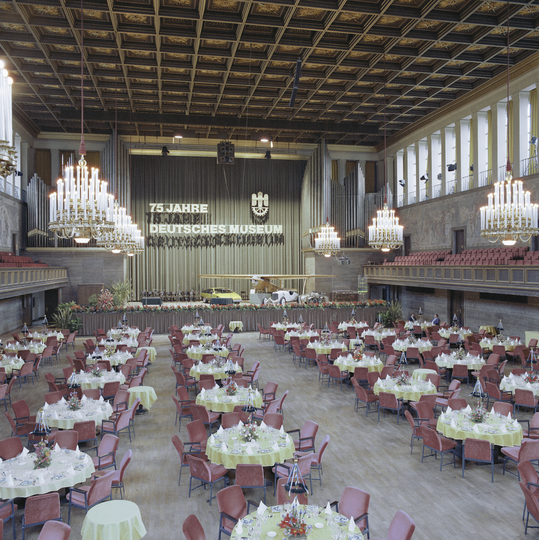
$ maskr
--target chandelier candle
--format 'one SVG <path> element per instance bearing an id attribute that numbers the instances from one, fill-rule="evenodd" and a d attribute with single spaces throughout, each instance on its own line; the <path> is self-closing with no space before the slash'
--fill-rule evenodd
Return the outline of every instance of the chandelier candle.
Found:
<path id="1" fill-rule="evenodd" d="M 373 223 L 369 228 L 369 243 L 370 247 L 387 252 L 403 244 L 403 226 L 399 224 L 399 218 L 395 216 L 395 210 L 389 210 L 387 203 L 384 203 L 383 209 L 377 211 L 377 217 L 373 219 Z"/>

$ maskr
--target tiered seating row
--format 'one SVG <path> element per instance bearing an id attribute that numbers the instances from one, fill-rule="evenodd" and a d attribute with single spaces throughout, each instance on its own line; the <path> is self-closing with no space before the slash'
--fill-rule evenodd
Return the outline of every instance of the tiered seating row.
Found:
<path id="1" fill-rule="evenodd" d="M 48 264 L 44 263 L 40 261 L 35 261 L 30 257 L 13 255 L 12 253 L 6 252 L 0 252 L 0 267 L 40 267 L 48 267 Z"/>

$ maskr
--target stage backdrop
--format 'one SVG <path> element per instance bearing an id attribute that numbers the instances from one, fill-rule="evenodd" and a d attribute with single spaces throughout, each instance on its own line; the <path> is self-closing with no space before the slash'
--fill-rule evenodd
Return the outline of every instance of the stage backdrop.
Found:
<path id="1" fill-rule="evenodd" d="M 198 274 L 218 274 L 251 273 L 255 274 L 302 273 L 300 214 L 301 185 L 305 167 L 305 161 L 259 160 L 238 159 L 234 165 L 218 165 L 215 158 L 187 157 L 134 156 L 132 165 L 131 198 L 133 216 L 146 238 L 146 251 L 130 260 L 130 274 L 137 299 L 144 290 L 199 290 L 212 286 L 227 286 L 238 292 L 249 291 L 251 284 L 246 280 L 199 280 Z M 303 284 L 287 282 L 287 287 L 299 288 Z"/>

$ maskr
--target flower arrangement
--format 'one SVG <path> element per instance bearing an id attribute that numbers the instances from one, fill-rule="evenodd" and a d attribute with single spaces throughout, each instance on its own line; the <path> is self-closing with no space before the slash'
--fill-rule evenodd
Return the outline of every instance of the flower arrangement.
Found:
<path id="1" fill-rule="evenodd" d="M 359 361 L 363 359 L 363 354 L 361 350 L 362 349 L 357 348 L 354 350 L 353 357 L 354 361 L 358 362 Z"/>
<path id="2" fill-rule="evenodd" d="M 539 383 L 539 375 L 534 375 L 530 373 L 526 373 L 525 376 L 526 376 L 526 380 L 531 383 Z"/>
<path id="3" fill-rule="evenodd" d="M 50 466 L 52 459 L 51 454 L 51 450 L 48 446 L 46 442 L 43 440 L 34 446 L 35 450 L 35 454 L 34 469 L 46 468 Z"/>
<path id="4" fill-rule="evenodd" d="M 67 405 L 68 409 L 74 411 L 78 410 L 82 408 L 82 403 L 80 399 L 78 397 L 76 393 L 71 393 L 68 398 Z"/>
<path id="5" fill-rule="evenodd" d="M 242 426 L 239 431 L 240 436 L 242 436 L 246 442 L 251 442 L 257 440 L 259 436 L 257 432 L 258 425 L 253 423 L 249 423 Z"/>
<path id="6" fill-rule="evenodd" d="M 109 310 L 114 307 L 114 300 L 113 295 L 107 288 L 100 293 L 98 297 L 97 308 L 100 311 L 104 311 Z"/>
<path id="7" fill-rule="evenodd" d="M 300 511 L 300 512 L 297 511 L 297 507 L 294 504 L 292 509 L 282 520 L 279 525 L 284 531 L 285 537 L 288 536 L 298 537 L 299 536 L 305 536 L 307 532 L 307 525 L 303 517 L 304 513 Z"/>
<path id="8" fill-rule="evenodd" d="M 114 345 L 105 345 L 105 357 L 110 357 L 114 355 L 115 354 L 116 346 Z"/>
<path id="9" fill-rule="evenodd" d="M 237 393 L 238 389 L 238 386 L 236 382 L 232 380 L 229 384 L 225 386 L 225 391 L 228 396 L 233 396 Z"/>
<path id="10" fill-rule="evenodd" d="M 460 348 L 452 354 L 458 359 L 463 359 L 467 355 L 467 351 Z"/>
<path id="11" fill-rule="evenodd" d="M 396 384 L 401 385 L 406 385 L 410 384 L 410 382 L 411 378 L 409 374 L 405 372 L 395 378 L 396 382 Z"/>
<path id="12" fill-rule="evenodd" d="M 472 410 L 469 414 L 469 419 L 473 422 L 478 423 L 483 422 L 488 414 L 488 413 L 485 407 L 479 402 L 476 406 L 472 408 Z"/>
<path id="13" fill-rule="evenodd" d="M 102 370 L 97 367 L 93 367 L 91 371 L 91 374 L 95 377 L 102 377 L 104 374 Z"/>

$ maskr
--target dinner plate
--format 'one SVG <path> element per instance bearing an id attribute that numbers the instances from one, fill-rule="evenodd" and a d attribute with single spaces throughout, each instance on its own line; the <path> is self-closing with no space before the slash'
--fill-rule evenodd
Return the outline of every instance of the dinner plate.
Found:
<path id="1" fill-rule="evenodd" d="M 61 474 L 57 474 L 59 475 L 52 476 L 51 479 L 52 480 L 58 480 L 63 478 L 65 476 Z"/>
<path id="2" fill-rule="evenodd" d="M 311 512 L 317 511 L 319 507 L 316 505 L 309 505 L 308 507 L 307 505 L 307 510 Z"/>
<path id="3" fill-rule="evenodd" d="M 271 508 L 272 512 L 281 512 L 282 510 L 282 506 L 280 505 L 275 505 L 277 506 L 272 506 Z"/>
<path id="4" fill-rule="evenodd" d="M 349 519 L 344 516 L 340 515 L 341 516 L 336 516 L 336 521 L 341 524 L 343 525 L 347 523 L 349 523 Z"/>
<path id="5" fill-rule="evenodd" d="M 28 480 L 26 480 L 22 482 L 21 481 L 20 486 L 28 486 L 33 484 L 33 482 Z"/>
<path id="6" fill-rule="evenodd" d="M 272 451 L 269 449 L 262 449 L 261 448 L 260 453 L 269 453 Z"/>
<path id="7" fill-rule="evenodd" d="M 315 527 L 319 529 L 323 528 L 324 527 L 323 523 L 315 523 L 314 526 Z"/>
<path id="8" fill-rule="evenodd" d="M 85 467 L 84 466 L 83 464 L 81 464 L 74 466 L 74 469 L 77 470 L 81 470 Z"/>
<path id="9" fill-rule="evenodd" d="M 348 540 L 361 540 L 361 536 L 357 534 L 349 534 L 348 536 Z"/>
<path id="10" fill-rule="evenodd" d="M 253 523 L 255 521 L 252 519 L 244 519 L 243 522 L 243 524 L 248 526 L 249 525 Z"/>
<path id="11" fill-rule="evenodd" d="M 232 454 L 240 454 L 241 452 L 241 450 L 233 450 L 229 452 Z"/>
<path id="12" fill-rule="evenodd" d="M 285 447 L 288 445 L 285 443 L 279 443 L 278 446 L 281 447 Z"/>

